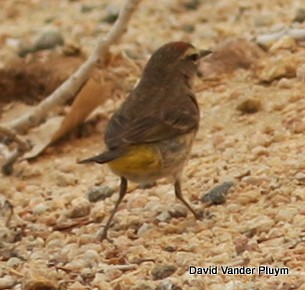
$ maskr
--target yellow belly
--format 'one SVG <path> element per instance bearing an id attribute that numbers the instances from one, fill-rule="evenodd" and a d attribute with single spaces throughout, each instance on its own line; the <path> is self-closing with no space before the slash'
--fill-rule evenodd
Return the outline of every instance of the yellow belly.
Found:
<path id="1" fill-rule="evenodd" d="M 134 145 L 126 148 L 126 153 L 120 157 L 108 163 L 112 171 L 119 176 L 124 177 L 129 180 L 139 183 L 148 182 L 152 182 L 160 178 L 170 176 L 174 176 L 182 171 L 183 166 L 188 156 L 196 131 L 195 130 L 187 134 L 181 135 L 155 143 Z"/>
<path id="2" fill-rule="evenodd" d="M 130 180 L 137 182 L 147 181 L 154 180 L 159 177 L 162 171 L 162 158 L 158 150 L 152 145 L 135 145 L 128 148 L 126 154 L 108 163 L 112 171 L 119 176 L 123 176 Z"/>

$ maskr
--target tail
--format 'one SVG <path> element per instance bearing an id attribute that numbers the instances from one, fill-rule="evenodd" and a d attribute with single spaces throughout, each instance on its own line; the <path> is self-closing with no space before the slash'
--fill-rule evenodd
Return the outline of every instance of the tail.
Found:
<path id="1" fill-rule="evenodd" d="M 93 162 L 101 164 L 106 163 L 107 163 L 122 156 L 126 152 L 124 152 L 121 150 L 109 150 L 111 151 L 107 151 L 95 156 L 85 159 L 78 161 L 77 163 L 81 164 L 86 163 Z"/>

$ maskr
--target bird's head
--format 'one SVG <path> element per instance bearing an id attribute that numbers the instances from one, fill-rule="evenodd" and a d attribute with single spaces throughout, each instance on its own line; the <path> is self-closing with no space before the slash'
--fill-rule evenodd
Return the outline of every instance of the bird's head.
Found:
<path id="1" fill-rule="evenodd" d="M 144 72 L 143 76 L 147 76 L 150 78 L 161 78 L 165 81 L 174 76 L 186 78 L 188 82 L 191 81 L 195 75 L 199 61 L 202 58 L 206 56 L 212 52 L 208 50 L 200 50 L 194 47 L 191 43 L 181 42 L 171 42 L 164 45 L 157 49 L 151 57 L 146 66 Z"/>

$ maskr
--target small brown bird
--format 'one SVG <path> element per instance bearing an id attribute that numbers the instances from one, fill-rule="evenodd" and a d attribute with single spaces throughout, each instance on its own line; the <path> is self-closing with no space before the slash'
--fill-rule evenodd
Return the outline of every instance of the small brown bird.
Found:
<path id="1" fill-rule="evenodd" d="M 145 67 L 142 78 L 138 84 L 111 118 L 107 126 L 104 138 L 107 150 L 99 155 L 80 161 L 80 163 L 92 162 L 101 163 L 107 163 L 112 171 L 121 178 L 119 197 L 109 218 L 103 230 L 99 235 L 100 240 L 108 238 L 108 230 L 119 206 L 127 191 L 127 180 L 139 183 L 150 183 L 164 177 L 171 177 L 174 183 L 175 196 L 192 212 L 196 219 L 200 217 L 183 197 L 181 187 L 181 178 L 183 167 L 189 154 L 194 138 L 199 126 L 199 108 L 195 96 L 192 91 L 192 85 L 199 59 L 211 53 L 209 50 L 199 50 L 189 43 L 181 42 L 171 42 L 160 47 L 152 56 Z"/>

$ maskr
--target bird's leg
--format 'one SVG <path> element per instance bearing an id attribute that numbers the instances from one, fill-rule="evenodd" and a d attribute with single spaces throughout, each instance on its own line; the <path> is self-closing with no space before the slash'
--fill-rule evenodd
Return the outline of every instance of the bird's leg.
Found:
<path id="1" fill-rule="evenodd" d="M 182 194 L 181 186 L 179 178 L 178 180 L 177 178 L 174 185 L 175 189 L 175 194 L 178 199 L 192 212 L 196 219 L 200 219 L 201 217 L 200 215 L 195 212 L 195 211 L 184 198 Z"/>
<path id="2" fill-rule="evenodd" d="M 98 237 L 100 241 L 107 239 L 109 240 L 107 233 L 108 233 L 108 228 L 109 230 L 113 218 L 119 206 L 125 195 L 127 191 L 127 179 L 123 177 L 121 177 L 120 189 L 119 193 L 119 197 L 109 218 L 102 232 L 99 233 Z"/>

